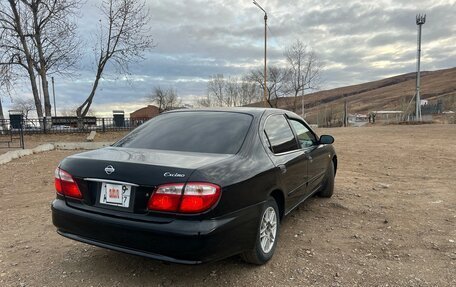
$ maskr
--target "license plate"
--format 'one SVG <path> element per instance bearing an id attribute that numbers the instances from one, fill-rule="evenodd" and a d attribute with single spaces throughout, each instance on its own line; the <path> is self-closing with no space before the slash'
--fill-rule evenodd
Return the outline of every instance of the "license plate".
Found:
<path id="1" fill-rule="evenodd" d="M 106 183 L 102 183 L 101 191 L 100 196 L 100 203 L 110 205 L 128 208 L 130 203 L 131 186 L 127 185 L 123 185 Z"/>

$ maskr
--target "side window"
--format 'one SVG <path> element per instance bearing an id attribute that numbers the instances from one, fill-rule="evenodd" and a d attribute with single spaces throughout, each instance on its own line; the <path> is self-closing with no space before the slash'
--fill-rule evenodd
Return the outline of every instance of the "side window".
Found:
<path id="1" fill-rule="evenodd" d="M 271 150 L 276 154 L 294 150 L 299 148 L 293 133 L 287 121 L 283 115 L 273 115 L 267 119 L 265 126 L 265 134 L 270 145 Z"/>
<path id="2" fill-rule="evenodd" d="M 299 142 L 302 148 L 310 147 L 316 143 L 316 139 L 313 133 L 304 125 L 300 122 L 296 120 L 290 119 L 290 122 L 296 132 Z"/>

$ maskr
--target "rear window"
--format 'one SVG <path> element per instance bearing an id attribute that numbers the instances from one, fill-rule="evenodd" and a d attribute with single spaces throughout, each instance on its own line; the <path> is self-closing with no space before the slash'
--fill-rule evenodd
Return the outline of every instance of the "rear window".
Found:
<path id="1" fill-rule="evenodd" d="M 176 113 L 163 114 L 154 118 L 132 132 L 115 144 L 116 147 L 139 148 L 177 151 L 226 154 L 234 154 L 238 152 L 245 138 L 252 121 L 252 116 L 240 113 L 222 112 L 174 112 Z"/>

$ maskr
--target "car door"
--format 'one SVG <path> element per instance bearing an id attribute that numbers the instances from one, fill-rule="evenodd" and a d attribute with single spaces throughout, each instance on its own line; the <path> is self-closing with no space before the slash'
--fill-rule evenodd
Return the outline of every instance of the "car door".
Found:
<path id="1" fill-rule="evenodd" d="M 324 176 L 327 167 L 328 159 L 328 154 L 324 148 L 324 145 L 320 145 L 318 141 L 317 137 L 309 127 L 302 121 L 298 119 L 293 118 L 289 118 L 289 122 L 297 136 L 300 147 L 303 151 L 307 159 L 308 166 L 307 169 L 308 175 L 306 185 L 306 190 L 305 192 L 306 196 L 314 192 L 320 185 Z"/>
<path id="2" fill-rule="evenodd" d="M 296 138 L 287 120 L 283 114 L 275 114 L 268 117 L 265 122 L 263 134 L 265 143 L 269 147 L 270 157 L 273 162 L 278 169 L 279 176 L 278 177 L 283 190 L 287 197 L 285 209 L 288 210 L 292 208 L 302 200 L 306 191 L 307 173 L 307 158 L 303 150 L 299 148 Z"/>

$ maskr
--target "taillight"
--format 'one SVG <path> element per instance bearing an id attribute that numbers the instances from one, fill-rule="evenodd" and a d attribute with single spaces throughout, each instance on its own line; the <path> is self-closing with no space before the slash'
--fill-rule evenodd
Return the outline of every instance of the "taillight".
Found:
<path id="1" fill-rule="evenodd" d="M 82 198 L 82 194 L 79 189 L 77 184 L 69 173 L 66 172 L 59 168 L 56 168 L 55 173 L 55 186 L 57 193 L 67 196 L 80 199 Z"/>
<path id="2" fill-rule="evenodd" d="M 170 212 L 191 213 L 200 213 L 209 209 L 217 202 L 220 196 L 220 187 L 217 185 L 208 183 L 190 182 L 186 184 L 166 184 L 158 187 L 149 200 L 148 205 L 148 209 L 153 210 Z"/>
<path id="3" fill-rule="evenodd" d="M 57 167 L 55 170 L 55 182 L 54 180 L 56 192 L 62 195 L 64 195 L 63 193 L 60 177 L 59 172 L 60 174 L 60 169 Z"/>
<path id="4" fill-rule="evenodd" d="M 179 211 L 185 213 L 198 213 L 206 210 L 213 206 L 217 201 L 220 195 L 220 187 L 216 185 L 207 183 L 187 183 L 184 192 L 180 206 Z"/>
<path id="5" fill-rule="evenodd" d="M 177 211 L 180 201 L 184 184 L 168 184 L 164 185 L 160 185 L 151 197 L 148 203 L 148 208 L 152 210 L 163 211 Z"/>

